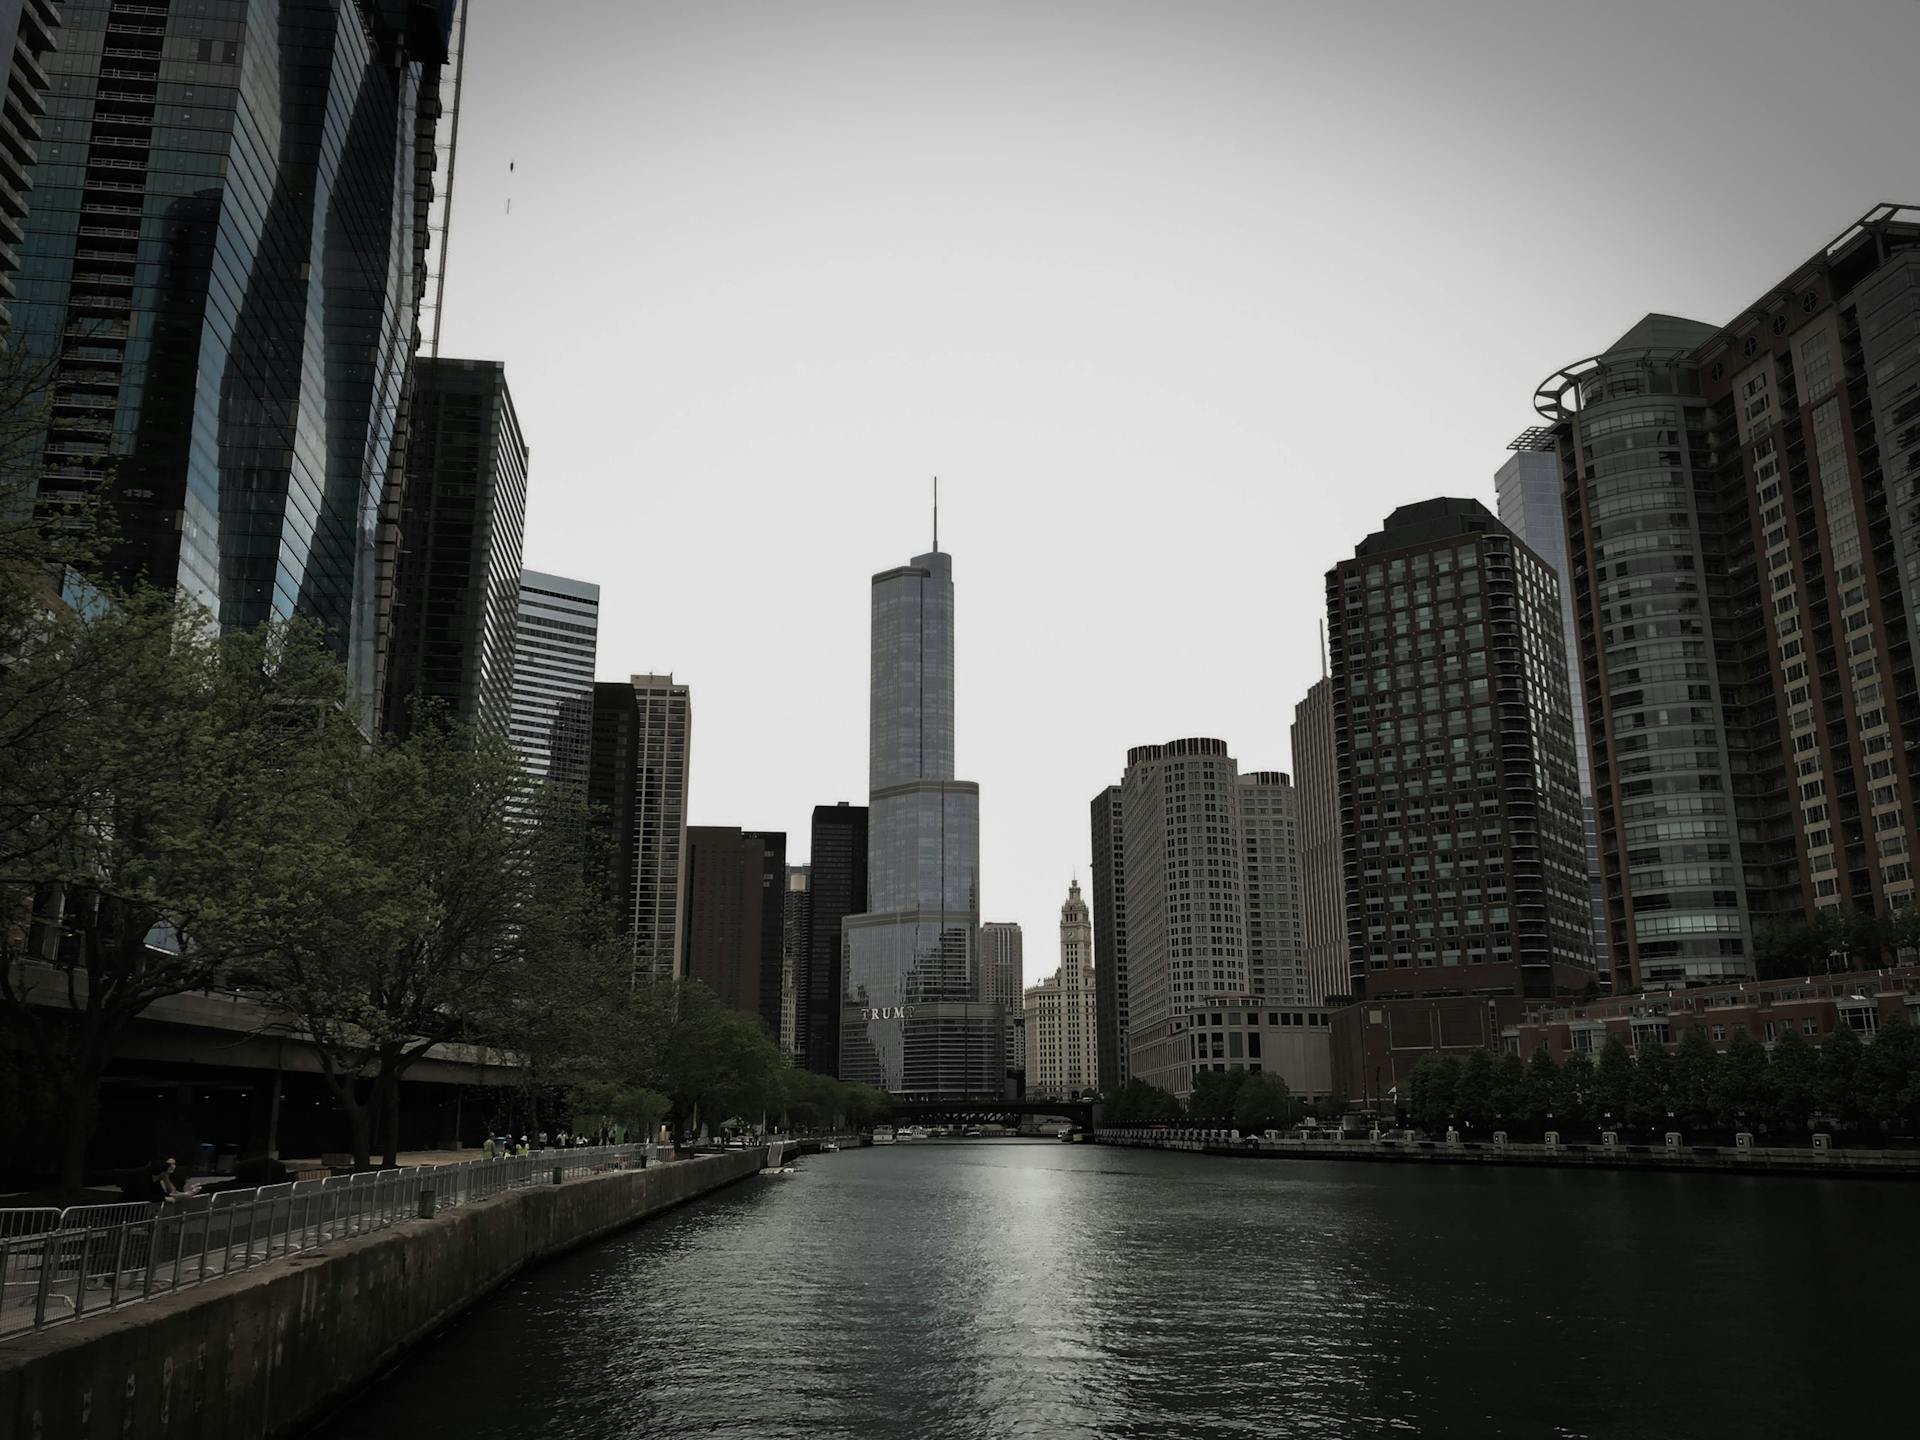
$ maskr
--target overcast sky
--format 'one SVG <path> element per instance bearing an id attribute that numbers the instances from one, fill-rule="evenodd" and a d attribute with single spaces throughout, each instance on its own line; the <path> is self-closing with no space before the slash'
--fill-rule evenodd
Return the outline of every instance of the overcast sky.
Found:
<path id="1" fill-rule="evenodd" d="M 800 859 L 813 804 L 865 800 L 869 576 L 928 548 L 928 477 L 938 473 L 957 590 L 959 776 L 981 784 L 983 916 L 1025 926 L 1029 982 L 1057 964 L 1057 906 L 1089 857 L 1088 800 L 1120 776 L 1127 747 L 1195 734 L 1224 737 L 1243 768 L 1287 768 L 1292 707 L 1317 675 L 1323 573 L 1398 504 L 1441 493 L 1483 498 L 1543 376 L 1602 348 L 1649 309 L 1724 323 L 1878 200 L 1920 201 L 1920 4 L 1913 0 L 1449 0 L 1449 4 L 777 3 L 473 0 L 442 353 L 503 359 L 532 453 L 525 563 L 601 584 L 600 676 L 670 670 L 693 687 L 692 821 L 785 831 Z"/>

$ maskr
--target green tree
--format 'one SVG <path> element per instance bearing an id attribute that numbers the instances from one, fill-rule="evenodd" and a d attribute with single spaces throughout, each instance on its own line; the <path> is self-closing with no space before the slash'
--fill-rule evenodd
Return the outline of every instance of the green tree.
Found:
<path id="1" fill-rule="evenodd" d="M 1680 1128 L 1688 1132 L 1705 1132 L 1717 1127 L 1716 1103 L 1721 1062 L 1703 1026 L 1696 1023 L 1682 1028 L 1672 1061 L 1672 1090 L 1670 1101 Z"/>
<path id="2" fill-rule="evenodd" d="M 1249 1074 L 1239 1089 L 1234 1102 L 1233 1125 L 1244 1134 L 1257 1134 L 1269 1129 L 1288 1129 L 1298 1122 L 1302 1109 L 1282 1076 L 1265 1071 Z"/>
<path id="3" fill-rule="evenodd" d="M 1872 1045 L 1864 1046 L 1856 1072 L 1856 1092 L 1862 1120 L 1887 1134 L 1914 1134 L 1916 1117 L 1912 1108 L 1916 1079 L 1920 1077 L 1920 1032 L 1898 1017 L 1880 1026 Z"/>
<path id="4" fill-rule="evenodd" d="M 779 1112 L 785 1063 L 760 1018 L 727 1008 L 705 987 L 693 981 L 680 987 L 678 1017 L 666 1044 L 663 1078 L 682 1134 L 695 1135 L 703 1125 L 713 1128 L 733 1116 L 757 1126 L 763 1116 Z"/>
<path id="5" fill-rule="evenodd" d="M 1250 1074 L 1242 1068 L 1220 1070 L 1201 1069 L 1196 1072 L 1187 1103 L 1187 1114 L 1192 1120 L 1224 1125 L 1231 1122 L 1238 1093 Z"/>
<path id="6" fill-rule="evenodd" d="M 1171 1093 L 1138 1077 L 1132 1077 L 1120 1087 L 1107 1107 L 1106 1118 L 1109 1124 L 1124 1126 L 1169 1122 L 1180 1117 L 1181 1109 L 1178 1099 Z"/>
<path id="7" fill-rule="evenodd" d="M 1657 1135 L 1670 1128 L 1674 1106 L 1672 1058 L 1663 1043 L 1649 1037 L 1638 1045 L 1635 1055 L 1628 1110 L 1629 1121 L 1639 1132 Z"/>
<path id="8" fill-rule="evenodd" d="M 1601 1128 L 1626 1126 L 1632 1109 L 1635 1068 L 1632 1054 L 1616 1035 L 1609 1034 L 1602 1047 L 1596 1069 L 1593 1118 Z"/>
<path id="9" fill-rule="evenodd" d="M 1519 1087 L 1519 1096 L 1515 1111 L 1518 1128 L 1530 1136 L 1541 1135 L 1548 1127 L 1548 1119 L 1555 1111 L 1559 1085 L 1560 1068 L 1547 1044 L 1542 1042 L 1527 1061 Z"/>
<path id="10" fill-rule="evenodd" d="M 1735 1131 L 1750 1131 L 1761 1118 L 1773 1113 L 1776 1104 L 1774 1080 L 1765 1048 L 1743 1025 L 1732 1032 L 1727 1051 L 1720 1057 L 1715 1079 L 1713 1108 L 1716 1126 Z"/>
<path id="11" fill-rule="evenodd" d="M 1599 1083 L 1594 1063 L 1588 1054 L 1573 1052 L 1558 1068 L 1554 1087 L 1550 1127 L 1570 1134 L 1583 1133 L 1591 1128 L 1596 1118 Z"/>
<path id="12" fill-rule="evenodd" d="M 1492 1129 L 1522 1131 L 1529 1127 L 1527 1065 L 1516 1052 L 1503 1052 L 1494 1062 L 1491 1090 L 1491 1110 L 1489 1122 Z"/>
<path id="13" fill-rule="evenodd" d="M 67 1184 L 79 1184 L 96 1117 L 100 1079 L 134 1020 L 159 999 L 216 985 L 259 954 L 260 920 L 276 901 L 261 859 L 301 845 L 314 801 L 306 759 L 315 718 L 331 716 L 344 694 L 342 675 L 315 633 L 292 623 L 221 636 L 209 616 L 175 594 L 137 591 L 113 595 L 95 592 L 77 609 L 52 604 L 0 642 L 0 722 L 9 747 L 0 771 L 0 1021 L 32 1060 L 38 1082 L 60 1115 L 58 1156 L 43 1156 Z"/>
<path id="14" fill-rule="evenodd" d="M 1819 1111 L 1830 1117 L 1842 1132 L 1851 1132 L 1859 1126 L 1860 1108 L 1856 1085 L 1864 1048 L 1858 1036 L 1843 1020 L 1838 1028 L 1824 1039 L 1819 1049 Z"/>
<path id="15" fill-rule="evenodd" d="M 1409 1077 L 1409 1114 L 1414 1124 L 1429 1136 L 1440 1136 L 1457 1115 L 1457 1102 L 1462 1076 L 1462 1064 L 1458 1056 L 1429 1055 L 1419 1060 Z"/>
<path id="16" fill-rule="evenodd" d="M 1492 1053 L 1484 1049 L 1476 1049 L 1469 1052 L 1462 1062 L 1455 1098 L 1457 1116 L 1464 1127 L 1474 1130 L 1485 1131 L 1492 1129 L 1494 1068 Z"/>
<path id="17" fill-rule="evenodd" d="M 1817 1049 L 1803 1038 L 1790 1019 L 1774 1042 L 1768 1065 L 1773 1097 L 1771 1115 L 1774 1123 L 1786 1129 L 1798 1132 L 1805 1131 L 1820 1100 L 1821 1088 L 1820 1063 Z"/>

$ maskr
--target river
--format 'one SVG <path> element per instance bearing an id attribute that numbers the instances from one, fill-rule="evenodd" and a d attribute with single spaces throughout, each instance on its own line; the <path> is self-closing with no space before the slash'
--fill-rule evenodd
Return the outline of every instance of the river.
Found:
<path id="1" fill-rule="evenodd" d="M 792 1176 L 763 1176 L 522 1276 L 365 1393 L 322 1432 L 330 1440 L 667 1437 L 1184 1437 L 1442 1435 L 1540 1437 L 1757 1437 L 1913 1433 L 1919 1411 L 1906 1357 L 1920 1306 L 1920 1190 L 1892 1182 L 1230 1159 L 1029 1141 L 924 1141 L 805 1159 Z"/>

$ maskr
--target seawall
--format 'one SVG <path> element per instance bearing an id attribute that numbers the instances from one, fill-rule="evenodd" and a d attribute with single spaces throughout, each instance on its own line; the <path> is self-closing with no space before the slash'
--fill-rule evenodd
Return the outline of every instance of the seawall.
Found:
<path id="1" fill-rule="evenodd" d="M 1752 1174 L 1920 1179 L 1920 1151 L 1844 1148 L 1756 1147 L 1749 1149 L 1709 1145 L 1620 1144 L 1611 1148 L 1595 1144 L 1544 1144 L 1384 1140 L 1249 1140 L 1209 1139 L 1170 1133 L 1142 1135 L 1103 1130 L 1096 1137 L 1100 1144 L 1181 1151 L 1237 1158 L 1296 1159 L 1377 1163 L 1448 1164 L 1682 1171 Z"/>
<path id="2" fill-rule="evenodd" d="M 294 1433 L 523 1268 L 745 1178 L 763 1168 L 765 1151 L 754 1149 L 518 1190 L 312 1251 L 165 1296 L 5 1341 L 0 1347 L 0 1435 L 12 1440 L 82 1440 L 86 1437 L 190 1437 L 194 1440 L 257 1440 Z"/>

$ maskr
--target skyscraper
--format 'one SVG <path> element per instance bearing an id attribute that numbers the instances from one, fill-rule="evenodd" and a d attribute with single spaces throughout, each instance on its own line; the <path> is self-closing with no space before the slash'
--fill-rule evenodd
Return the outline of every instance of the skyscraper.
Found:
<path id="1" fill-rule="evenodd" d="M 1001 1008 L 979 1001 L 978 787 L 954 778 L 954 597 L 950 557 L 936 549 L 873 577 L 870 721 L 870 834 L 867 913 L 848 916 L 844 924 L 845 980 L 841 1016 L 840 1075 L 903 1095 L 938 1099 L 1001 1094 L 1003 1045 Z"/>
<path id="2" fill-rule="evenodd" d="M 47 65 L 51 52 L 56 48 L 61 20 L 59 0 L 0 0 L 0 62 L 4 62 L 6 144 L 0 147 L 0 335 L 6 331 L 10 317 L 9 306 L 15 295 L 13 276 L 17 269 L 32 185 L 31 173 L 42 132 L 42 120 L 46 113 Z"/>
<path id="3" fill-rule="evenodd" d="M 1667 989 L 1747 978 L 1766 927 L 1833 905 L 1882 914 L 1913 903 L 1916 818 L 1911 756 L 1920 745 L 1912 613 L 1920 580 L 1920 433 L 1913 407 L 1920 376 L 1920 208 L 1884 204 L 1869 212 L 1724 327 L 1650 314 L 1601 354 L 1568 366 L 1538 387 L 1535 406 L 1547 422 L 1515 442 L 1558 457 L 1599 814 L 1598 831 L 1617 983 Z"/>
<path id="4" fill-rule="evenodd" d="M 844 986 L 843 921 L 867 908 L 869 815 L 866 807 L 841 803 L 814 807 L 811 824 L 809 931 L 803 971 L 796 981 L 796 1039 L 805 1067 L 821 1075 L 839 1074 L 841 998 Z"/>
<path id="5" fill-rule="evenodd" d="M 630 973 L 635 978 L 674 978 L 680 954 L 680 925 L 686 874 L 685 846 L 691 725 L 689 689 L 669 676 L 634 675 L 629 682 L 598 683 L 594 687 L 587 799 L 610 831 L 615 892 L 621 899 Z"/>
<path id="6" fill-rule="evenodd" d="M 322 623 L 346 664 L 354 703 L 371 720 L 377 704 L 377 542 L 425 273 L 433 124 L 450 15 L 441 6 L 354 0 L 288 0 L 271 7 L 231 0 L 195 4 L 69 4 L 47 70 L 52 80 L 13 308 L 12 342 L 56 369 L 37 486 L 43 510 L 95 493 L 109 498 L 119 528 L 108 570 L 183 589 L 231 627 L 301 612 Z"/>
<path id="7" fill-rule="evenodd" d="M 803 1058 L 798 1021 L 800 989 L 803 983 L 811 918 L 811 866 L 803 864 L 787 866 L 783 907 L 780 1021 L 777 1037 L 783 1053 L 798 1064 Z"/>
<path id="8" fill-rule="evenodd" d="M 1095 973 L 1098 1086 L 1105 1095 L 1113 1095 L 1129 1076 L 1127 1051 L 1128 1019 L 1125 876 L 1121 786 L 1113 785 L 1096 794 L 1090 805 L 1092 856 L 1093 919 L 1097 961 Z"/>
<path id="9" fill-rule="evenodd" d="M 1284 771 L 1256 771 L 1238 777 L 1238 800 L 1245 853 L 1248 968 L 1249 989 L 1254 996 L 1279 1005 L 1321 1004 L 1325 996 L 1309 994 L 1304 954 L 1299 863 L 1299 819 L 1296 793 Z"/>
<path id="10" fill-rule="evenodd" d="M 1602 971 L 1607 970 L 1609 949 L 1604 890 L 1601 879 L 1595 797 L 1588 739 L 1578 636 L 1560 496 L 1559 465 L 1555 456 L 1536 450 L 1516 449 L 1495 475 L 1499 520 L 1553 570 L 1560 587 L 1575 747 L 1583 807 L 1583 830 L 1589 880 L 1595 962 Z"/>
<path id="11" fill-rule="evenodd" d="M 1093 933 L 1090 915 L 1075 880 L 1062 907 L 1060 929 L 1060 963 L 1055 972 L 1024 992 L 1027 1093 L 1044 1098 L 1074 1098 L 1097 1084 L 1096 1007 L 1092 959 Z"/>
<path id="12" fill-rule="evenodd" d="M 512 705 L 528 454 L 500 362 L 419 357 L 415 365 L 384 701 L 384 729 L 400 736 L 410 731 L 416 705 L 435 701 L 447 717 L 505 739 Z"/>
<path id="13" fill-rule="evenodd" d="M 781 1018 L 781 981 L 787 871 L 785 863 L 786 836 L 779 832 L 746 832 L 735 828 L 689 826 L 686 832 L 686 871 L 680 975 L 705 985 L 729 1008 L 759 1017 L 777 1037 Z"/>
<path id="14" fill-rule="evenodd" d="M 1532 998 L 1579 992 L 1592 978 L 1583 844 L 1559 597 L 1552 571 L 1475 500 L 1438 499 L 1400 507 L 1326 577 L 1352 990 L 1369 1001 L 1440 994 Z"/>
<path id="15" fill-rule="evenodd" d="M 597 654 L 599 587 L 595 584 L 524 569 L 520 573 L 514 647 L 509 735 L 530 777 L 584 788 L 592 725 L 592 702 Z"/>
<path id="16" fill-rule="evenodd" d="M 1010 1047 L 1013 1039 L 1011 1028 L 1013 1018 L 1022 1012 L 1024 975 L 1023 934 L 1020 926 L 1013 922 L 987 922 L 981 925 L 978 948 L 981 970 L 981 998 L 984 1002 L 1001 1006 L 1005 1017 L 1003 1031 Z M 1009 1049 L 1007 1064 L 1011 1067 L 1012 1053 Z"/>
<path id="17" fill-rule="evenodd" d="M 1237 767 L 1223 740 L 1190 738 L 1129 749 L 1122 793 L 1127 918 L 1128 1074 L 1181 1096 L 1190 1089 L 1194 1055 L 1188 1032 L 1216 997 L 1249 995 L 1246 924 L 1244 843 L 1237 802 Z"/>
<path id="18" fill-rule="evenodd" d="M 1323 676 L 1297 705 L 1290 736 L 1299 811 L 1299 860 L 1307 1002 L 1318 1005 L 1351 992 L 1342 851 L 1340 790 L 1331 681 Z"/>

